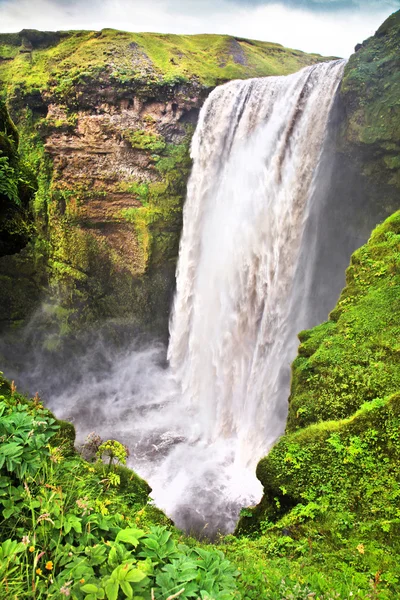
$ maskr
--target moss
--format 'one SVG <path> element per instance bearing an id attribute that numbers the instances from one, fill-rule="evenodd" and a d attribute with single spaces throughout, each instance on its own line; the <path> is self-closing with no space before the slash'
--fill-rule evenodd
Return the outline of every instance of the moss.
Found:
<path id="1" fill-rule="evenodd" d="M 344 514 L 348 514 L 352 522 L 361 524 L 366 535 L 383 543 L 386 538 L 391 545 L 398 532 L 397 503 L 400 487 L 400 348 L 399 344 L 400 322 L 400 212 L 397 212 L 374 230 L 368 243 L 353 255 L 347 274 L 347 284 L 329 321 L 300 334 L 299 356 L 294 362 L 288 421 L 286 432 L 267 456 L 260 461 L 257 468 L 257 475 L 264 487 L 264 497 L 258 506 L 245 513 L 238 526 L 238 533 L 256 531 L 267 523 L 276 523 L 283 528 L 297 528 L 310 519 L 315 519 L 314 527 L 323 527 L 324 520 L 329 519 L 330 527 L 337 527 Z"/>
<path id="2" fill-rule="evenodd" d="M 36 178 L 28 164 L 23 162 L 18 152 L 19 135 L 10 118 L 4 103 L 0 101 L 0 256 L 16 253 L 26 246 L 34 231 L 32 215 L 30 209 L 30 202 L 37 187 Z"/>
<path id="3" fill-rule="evenodd" d="M 198 35 L 192 36 L 130 33 L 106 29 L 101 32 L 80 31 L 48 33 L 44 32 L 28 32 L 12 35 L 6 34 L 0 35 L 0 55 L 8 59 L 0 62 L 0 79 L 5 85 L 7 96 L 17 99 L 47 90 L 59 99 L 68 99 L 69 103 L 78 101 L 80 91 L 95 80 L 106 82 L 122 90 L 128 86 L 140 88 L 145 92 L 149 85 L 172 86 L 195 80 L 209 87 L 230 79 L 288 73 L 293 72 L 304 66 L 323 60 L 321 56 L 288 49 L 276 44 L 247 40 L 220 35 Z"/>
<path id="4" fill-rule="evenodd" d="M 166 145 L 161 135 L 144 130 L 130 130 L 128 129 L 123 132 L 123 137 L 130 143 L 131 147 L 135 149 L 146 150 L 157 154 L 161 152 L 165 149 Z"/>
<path id="5" fill-rule="evenodd" d="M 300 336 L 299 356 L 294 362 L 287 431 L 292 431 L 317 421 L 343 418 L 352 414 L 365 402 L 396 392 L 400 387 L 400 348 L 399 344 L 400 320 L 400 252 L 400 213 L 397 212 L 374 231 L 369 242 L 354 253 L 347 273 L 346 286 L 342 293 L 329 321 Z"/>
<path id="6" fill-rule="evenodd" d="M 264 485 L 264 502 L 253 512 L 254 521 L 268 517 L 270 521 L 285 518 L 282 525 L 301 521 L 301 508 L 314 501 L 322 512 L 332 512 L 349 511 L 355 513 L 357 520 L 371 521 L 370 526 L 379 532 L 384 522 L 391 524 L 397 531 L 397 513 L 396 500 L 400 487 L 400 472 L 398 465 L 400 450 L 400 393 L 384 399 L 365 403 L 353 416 L 341 421 L 328 421 L 308 427 L 295 433 L 286 435 L 279 441 L 270 454 L 259 462 L 256 475 Z"/>
<path id="7" fill-rule="evenodd" d="M 151 493 L 151 489 L 147 482 L 141 478 L 134 472 L 128 468 L 118 465 L 114 470 L 120 477 L 120 490 L 122 493 L 131 495 L 136 498 L 136 502 L 145 503 L 147 502 L 149 494 Z"/>
<path id="8" fill-rule="evenodd" d="M 400 187 L 399 164 L 396 158 L 400 151 L 400 60 L 398 49 L 400 34 L 400 10 L 391 16 L 380 28 L 374 36 L 363 43 L 361 47 L 350 59 L 346 67 L 341 90 L 341 97 L 346 109 L 346 117 L 342 125 L 341 142 L 342 151 L 350 155 L 358 153 L 365 174 L 386 187 L 388 183 L 396 189 L 397 194 Z"/>

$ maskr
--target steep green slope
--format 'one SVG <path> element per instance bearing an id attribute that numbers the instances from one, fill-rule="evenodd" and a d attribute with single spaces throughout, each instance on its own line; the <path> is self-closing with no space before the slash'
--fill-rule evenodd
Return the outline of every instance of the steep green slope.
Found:
<path id="1" fill-rule="evenodd" d="M 300 334 L 299 355 L 293 364 L 293 376 L 286 433 L 257 467 L 257 475 L 264 487 L 264 495 L 260 505 L 244 514 L 238 527 L 240 533 L 260 530 L 281 531 L 292 540 L 299 542 L 306 537 L 328 566 L 330 553 L 341 555 L 341 569 L 354 571 L 353 576 L 364 573 L 364 586 L 372 576 L 383 598 L 391 598 L 394 591 L 392 585 L 400 575 L 400 569 L 394 567 L 391 559 L 399 554 L 400 442 L 400 299 L 400 212 L 396 212 L 374 231 L 368 243 L 354 254 L 347 275 L 347 284 L 328 322 Z M 365 588 L 361 598 L 368 598 Z"/>
<path id="2" fill-rule="evenodd" d="M 287 431 L 291 432 L 315 422 L 349 417 L 365 402 L 384 397 L 400 390 L 400 213 L 396 213 L 374 231 L 369 242 L 354 253 L 347 274 L 347 284 L 329 321 L 311 330 L 300 333 L 299 355 L 293 365 L 293 375 Z"/>

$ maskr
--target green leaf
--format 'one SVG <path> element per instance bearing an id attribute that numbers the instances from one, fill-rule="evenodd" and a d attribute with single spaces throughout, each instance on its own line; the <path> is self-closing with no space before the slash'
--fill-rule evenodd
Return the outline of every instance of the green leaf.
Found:
<path id="1" fill-rule="evenodd" d="M 159 549 L 159 545 L 157 541 L 151 538 L 148 538 L 143 540 L 143 544 L 147 547 L 155 551 Z"/>
<path id="2" fill-rule="evenodd" d="M 140 570 L 136 568 L 132 568 L 134 569 L 129 570 L 125 577 L 125 581 L 130 582 L 137 583 L 143 580 L 146 576 L 147 575 Z"/>
<path id="3" fill-rule="evenodd" d="M 84 593 L 97 593 L 98 589 L 98 588 L 96 585 L 92 584 L 86 584 L 82 586 L 81 589 Z"/>
<path id="4" fill-rule="evenodd" d="M 118 534 L 116 538 L 116 542 L 122 541 L 123 542 L 132 544 L 135 547 L 137 547 L 139 543 L 139 539 L 143 537 L 145 534 L 143 531 L 135 528 L 126 528 L 128 529 L 121 530 Z"/>
<path id="5" fill-rule="evenodd" d="M 120 584 L 121 588 L 126 596 L 130 599 L 132 599 L 133 595 L 133 591 L 131 586 L 129 582 L 128 584 L 128 581 L 121 581 Z"/>
<path id="6" fill-rule="evenodd" d="M 114 581 L 109 581 L 105 586 L 105 590 L 108 600 L 117 600 L 119 587 L 119 583 Z"/>
<path id="7" fill-rule="evenodd" d="M 5 509 L 4 509 L 2 513 L 4 518 L 5 519 L 9 519 L 11 516 L 15 511 L 14 507 L 11 508 Z"/>

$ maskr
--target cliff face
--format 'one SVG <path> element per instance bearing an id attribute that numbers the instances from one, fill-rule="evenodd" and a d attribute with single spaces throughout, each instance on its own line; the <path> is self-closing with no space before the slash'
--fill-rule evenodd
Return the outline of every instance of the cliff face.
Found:
<path id="1" fill-rule="evenodd" d="M 51 33 L 31 31 L 0 35 L 0 79 L 3 94 L 20 129 L 22 153 L 39 174 L 39 191 L 34 202 L 38 237 L 22 254 L 0 261 L 0 271 L 8 282 L 0 293 L 0 303 L 5 307 L 4 324 L 26 319 L 39 303 L 49 284 L 51 301 L 63 310 L 51 309 L 54 321 L 59 321 L 60 331 L 67 333 L 78 326 L 107 318 L 126 318 L 165 332 L 172 292 L 181 224 L 181 212 L 190 168 L 189 145 L 200 108 L 210 90 L 217 84 L 232 78 L 289 73 L 323 58 L 286 49 L 278 45 L 220 36 L 182 36 L 127 33 L 105 29 L 101 32 L 68 32 Z M 20 273 L 16 295 L 11 275 L 15 270 Z"/>
<path id="2" fill-rule="evenodd" d="M 386 197 L 386 201 L 395 211 L 398 207 L 400 184 L 400 58 L 398 51 L 400 36 L 400 10 L 391 16 L 378 30 L 374 36 L 357 47 L 357 52 L 351 57 L 347 66 L 341 89 L 341 96 L 345 107 L 346 117 L 341 128 L 341 141 L 339 150 L 349 157 L 353 157 L 364 176 L 373 181 L 375 185 L 380 187 L 382 196 Z"/>

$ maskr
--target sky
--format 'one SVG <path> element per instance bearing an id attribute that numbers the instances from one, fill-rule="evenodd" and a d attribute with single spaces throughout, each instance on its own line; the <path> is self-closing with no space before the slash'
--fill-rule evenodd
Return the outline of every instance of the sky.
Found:
<path id="1" fill-rule="evenodd" d="M 289 47 L 330 56 L 348 57 L 353 51 L 355 45 L 373 34 L 383 21 L 394 11 L 400 9 L 400 0 L 0 0 L 0 32 L 15 32 L 25 28 L 45 30 L 87 29 L 98 30 L 106 27 L 138 32 L 143 31 L 186 34 L 203 33 L 220 33 L 280 43 Z"/>

